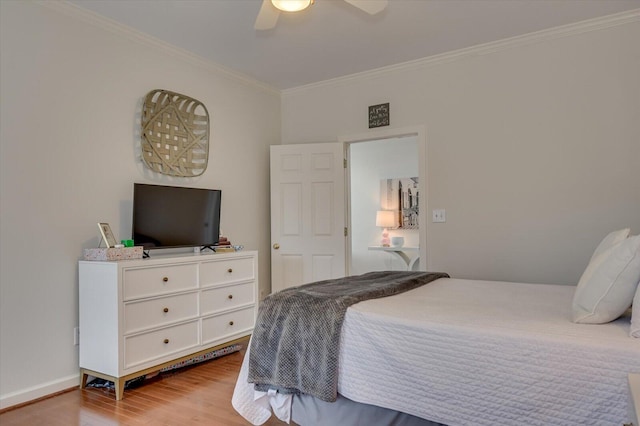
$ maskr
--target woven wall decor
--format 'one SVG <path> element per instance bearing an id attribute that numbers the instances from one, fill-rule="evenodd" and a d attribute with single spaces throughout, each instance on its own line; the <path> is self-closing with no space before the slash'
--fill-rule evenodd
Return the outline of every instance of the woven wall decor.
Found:
<path id="1" fill-rule="evenodd" d="M 142 130 L 142 141 L 141 146 L 143 162 L 153 171 L 168 175 L 180 177 L 192 177 L 201 175 L 207 169 L 209 145 L 209 117 L 207 109 L 201 102 L 187 96 L 165 90 L 158 89 L 150 92 L 146 96 L 143 107 L 141 124 Z"/>

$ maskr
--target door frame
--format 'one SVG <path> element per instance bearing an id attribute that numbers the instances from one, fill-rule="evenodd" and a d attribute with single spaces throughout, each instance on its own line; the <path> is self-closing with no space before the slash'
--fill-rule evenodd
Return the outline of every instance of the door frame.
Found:
<path id="1" fill-rule="evenodd" d="M 427 219 L 428 200 L 427 167 L 428 162 L 427 155 L 426 125 L 419 125 L 407 127 L 395 128 L 373 129 L 365 133 L 350 135 L 339 136 L 338 141 L 344 145 L 345 158 L 347 159 L 347 170 L 345 170 L 345 222 L 350 233 L 352 228 L 351 217 L 351 203 L 350 160 L 348 156 L 350 144 L 354 143 L 412 136 L 416 136 L 418 147 L 418 169 L 419 173 L 418 187 L 421 195 L 419 199 L 419 253 L 421 270 L 430 270 L 427 241 L 428 232 L 427 227 L 429 223 Z M 345 270 L 347 275 L 351 275 L 352 251 L 350 234 L 345 243 Z"/>

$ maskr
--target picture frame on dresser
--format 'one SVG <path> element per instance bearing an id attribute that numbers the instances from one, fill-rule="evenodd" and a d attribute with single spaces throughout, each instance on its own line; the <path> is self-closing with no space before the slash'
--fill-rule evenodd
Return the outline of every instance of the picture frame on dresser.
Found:
<path id="1" fill-rule="evenodd" d="M 104 241 L 108 248 L 115 247 L 117 242 L 113 233 L 110 227 L 109 223 L 97 223 L 98 227 L 103 241 Z"/>

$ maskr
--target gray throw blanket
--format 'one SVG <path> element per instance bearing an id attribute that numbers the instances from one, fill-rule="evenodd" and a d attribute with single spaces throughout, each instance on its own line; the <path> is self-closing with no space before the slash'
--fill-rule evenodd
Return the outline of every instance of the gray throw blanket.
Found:
<path id="1" fill-rule="evenodd" d="M 275 389 L 282 393 L 309 394 L 325 401 L 332 402 L 337 399 L 338 361 L 340 335 L 344 317 L 348 307 L 361 301 L 389 296 L 407 291 L 448 275 L 443 273 L 415 272 L 396 272 L 384 271 L 318 282 L 283 290 L 268 297 L 261 303 L 251 342 L 248 375 L 248 383 L 255 383 L 255 389 L 261 391 Z"/>

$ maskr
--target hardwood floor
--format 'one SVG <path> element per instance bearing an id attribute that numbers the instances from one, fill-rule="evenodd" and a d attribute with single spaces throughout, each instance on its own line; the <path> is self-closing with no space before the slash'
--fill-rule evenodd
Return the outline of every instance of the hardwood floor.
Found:
<path id="1" fill-rule="evenodd" d="M 232 408 L 231 399 L 236 380 L 244 355 L 247 339 L 241 351 L 196 365 L 165 373 L 145 381 L 142 386 L 125 391 L 123 400 L 115 401 L 115 391 L 102 388 L 94 388 L 76 389 L 14 409 L 10 409 L 0 414 L 0 426 L 27 425 L 67 426 L 76 425 L 88 426 L 137 425 L 250 425 Z M 265 424 L 270 426 L 287 424 L 273 417 Z"/>

